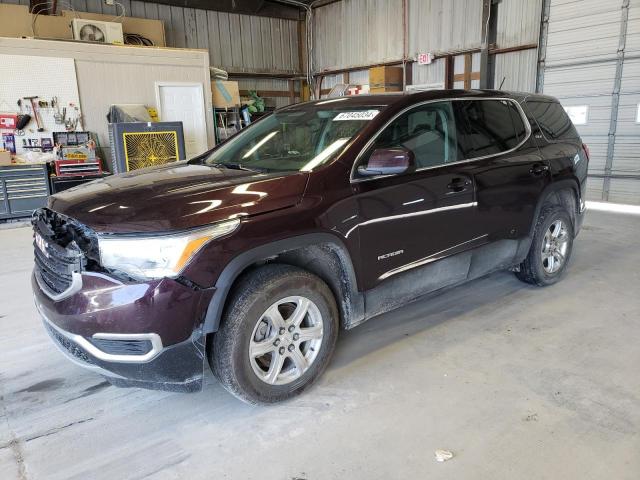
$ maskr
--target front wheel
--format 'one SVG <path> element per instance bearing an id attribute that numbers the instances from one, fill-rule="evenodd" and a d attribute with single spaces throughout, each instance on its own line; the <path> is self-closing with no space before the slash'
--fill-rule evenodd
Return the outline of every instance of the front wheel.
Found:
<path id="1" fill-rule="evenodd" d="M 540 286 L 555 284 L 562 276 L 567 266 L 572 250 L 574 235 L 573 224 L 569 215 L 562 206 L 551 206 L 543 209 L 539 217 L 535 228 L 533 240 L 527 257 L 520 265 L 516 275 L 522 281 Z"/>
<path id="2" fill-rule="evenodd" d="M 248 403 L 272 403 L 284 400 L 298 394 L 313 383 L 326 367 L 333 352 L 339 327 L 338 311 L 331 291 L 323 281 L 309 272 L 287 265 L 268 265 L 257 269 L 240 281 L 233 294 L 223 316 L 221 328 L 215 335 L 209 358 L 213 372 L 227 390 Z"/>

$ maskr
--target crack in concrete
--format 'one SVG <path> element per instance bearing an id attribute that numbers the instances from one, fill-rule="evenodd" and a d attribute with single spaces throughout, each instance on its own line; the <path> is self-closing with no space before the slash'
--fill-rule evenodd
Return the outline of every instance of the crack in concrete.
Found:
<path id="1" fill-rule="evenodd" d="M 63 430 L 72 426 L 80 424 L 94 420 L 94 417 L 90 417 L 85 419 L 80 420 L 58 427 L 52 429 L 46 432 L 40 434 L 25 438 L 23 443 L 26 443 L 34 440 L 52 435 L 58 433 Z"/>
<path id="2" fill-rule="evenodd" d="M 27 480 L 26 467 L 24 456 L 20 440 L 16 436 L 14 431 L 11 429 L 4 399 L 4 396 L 0 396 L 0 401 L 2 416 L 6 425 L 11 438 L 7 445 L 3 446 L 0 446 L 0 449 L 5 448 L 10 448 L 17 465 L 18 471 L 18 480 Z"/>

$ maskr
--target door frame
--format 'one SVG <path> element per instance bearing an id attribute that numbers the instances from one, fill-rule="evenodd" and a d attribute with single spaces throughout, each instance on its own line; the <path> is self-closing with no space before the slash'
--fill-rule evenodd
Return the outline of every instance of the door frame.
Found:
<path id="1" fill-rule="evenodd" d="M 206 152 L 210 148 L 209 143 L 209 135 L 208 128 L 206 103 L 205 102 L 204 87 L 202 82 L 164 81 L 155 81 L 154 85 L 156 101 L 156 107 L 160 121 L 163 121 L 160 91 L 161 87 L 198 87 L 201 101 L 200 104 L 202 111 L 202 115 L 204 130 L 204 140 L 205 142 L 204 147 Z M 186 153 L 186 144 L 185 146 L 185 155 Z"/>

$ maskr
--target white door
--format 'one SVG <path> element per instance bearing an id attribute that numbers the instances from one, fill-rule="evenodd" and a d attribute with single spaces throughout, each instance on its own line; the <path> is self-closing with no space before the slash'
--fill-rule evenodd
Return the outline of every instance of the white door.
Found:
<path id="1" fill-rule="evenodd" d="M 204 97 L 202 84 L 196 83 L 156 83 L 156 89 L 158 104 L 158 113 L 161 121 L 181 121 L 183 125 L 186 155 L 187 159 L 202 153 L 208 149 Z"/>

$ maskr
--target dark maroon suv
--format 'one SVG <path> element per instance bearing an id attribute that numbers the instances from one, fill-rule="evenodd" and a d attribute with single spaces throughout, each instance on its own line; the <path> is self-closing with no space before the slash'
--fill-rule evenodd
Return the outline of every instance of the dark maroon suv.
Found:
<path id="1" fill-rule="evenodd" d="M 32 281 L 36 305 L 53 340 L 72 361 L 103 375 L 115 385 L 192 391 L 201 388 L 205 358 L 223 386 L 247 402 L 266 403 L 287 399 L 308 387 L 328 365 L 339 332 L 428 294 L 504 269 L 512 269 L 521 280 L 541 286 L 557 282 L 565 270 L 583 215 L 588 152 L 560 104 L 551 97 L 493 91 L 439 91 L 423 93 L 335 98 L 289 106 L 261 120 L 218 147 L 190 161 L 118 175 L 52 196 L 48 207 L 33 213 L 35 265 Z"/>

